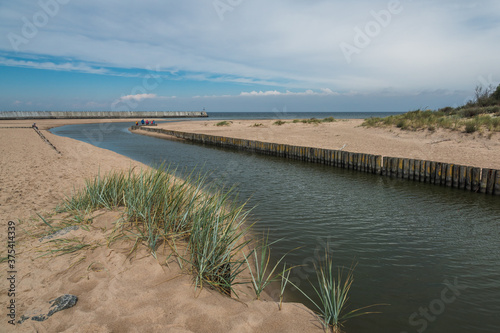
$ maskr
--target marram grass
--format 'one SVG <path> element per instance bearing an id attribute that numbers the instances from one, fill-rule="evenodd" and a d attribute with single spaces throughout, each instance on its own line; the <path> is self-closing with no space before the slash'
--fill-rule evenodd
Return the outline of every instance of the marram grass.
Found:
<path id="1" fill-rule="evenodd" d="M 136 242 L 144 242 L 154 255 L 159 245 L 173 237 L 184 237 L 189 245 L 189 258 L 183 259 L 191 264 L 197 286 L 201 286 L 204 282 L 226 294 L 230 294 L 236 277 L 241 272 L 244 261 L 236 255 L 247 244 L 242 240 L 247 230 L 244 225 L 249 212 L 244 206 L 235 203 L 233 190 L 223 191 L 207 183 L 206 175 L 193 173 L 186 175 L 183 180 L 174 176 L 174 171 L 162 166 L 157 169 L 110 173 L 104 176 L 98 175 L 94 180 L 87 180 L 85 188 L 66 200 L 60 210 L 77 213 L 82 211 L 89 212 L 102 208 L 111 209 L 124 206 L 126 219 L 133 225 L 132 233 L 136 238 Z"/>
<path id="2" fill-rule="evenodd" d="M 126 172 L 113 172 L 87 181 L 84 188 L 65 200 L 58 212 L 70 212 L 79 216 L 86 216 L 99 209 L 110 209 L 121 208 L 124 212 L 124 219 L 130 225 L 128 229 L 136 240 L 131 252 L 141 243 L 145 244 L 154 256 L 159 245 L 165 242 L 169 243 L 172 249 L 176 249 L 175 240 L 179 238 L 186 240 L 188 252 L 182 255 L 175 250 L 179 264 L 193 273 L 196 288 L 206 285 L 225 294 L 238 296 L 234 289 L 238 275 L 247 267 L 250 272 L 252 285 L 258 299 L 266 287 L 273 281 L 281 280 L 279 307 L 281 310 L 284 290 L 288 282 L 299 290 L 314 304 L 318 316 L 325 327 L 335 331 L 339 330 L 343 321 L 366 313 L 363 308 L 351 311 L 346 310 L 349 291 L 353 282 L 352 269 L 345 276 L 341 270 L 336 277 L 331 260 L 326 252 L 326 264 L 316 266 L 317 282 L 313 287 L 316 295 L 307 295 L 289 280 L 291 267 L 287 268 L 285 263 L 280 273 L 278 268 L 284 256 L 271 268 L 269 246 L 267 239 L 247 256 L 243 255 L 243 249 L 250 243 L 244 239 L 250 227 L 246 222 L 250 211 L 245 204 L 239 204 L 234 189 L 224 190 L 207 181 L 206 175 L 192 172 L 182 179 L 174 176 L 176 170 L 172 170 L 162 165 L 158 169 L 138 170 L 132 169 Z M 58 245 L 50 254 L 56 255 L 74 252 L 92 245 L 72 242 Z M 117 239 L 125 236 L 112 234 L 112 238 Z"/>
<path id="3" fill-rule="evenodd" d="M 354 266 L 345 273 L 343 269 L 338 269 L 336 274 L 332 259 L 328 253 L 328 246 L 325 250 L 325 257 L 323 262 L 315 266 L 316 276 L 317 280 L 316 283 L 309 282 L 314 291 L 315 295 L 308 295 L 292 282 L 287 281 L 298 290 L 314 305 L 316 314 L 324 327 L 332 332 L 341 332 L 343 323 L 352 318 L 376 312 L 363 311 L 366 309 L 380 304 L 372 305 L 352 310 L 347 310 L 350 289 L 354 280 L 353 275 Z"/>

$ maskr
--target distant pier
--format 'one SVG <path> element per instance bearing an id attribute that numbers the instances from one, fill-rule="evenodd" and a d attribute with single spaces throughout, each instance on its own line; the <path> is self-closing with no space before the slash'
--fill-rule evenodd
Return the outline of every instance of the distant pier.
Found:
<path id="1" fill-rule="evenodd" d="M 124 111 L 126 112 L 118 111 L 37 111 L 0 111 L 0 120 L 36 119 L 110 119 L 133 118 L 137 119 L 148 118 L 154 118 L 158 119 L 163 118 L 185 118 L 208 117 L 207 113 L 204 111 Z"/>

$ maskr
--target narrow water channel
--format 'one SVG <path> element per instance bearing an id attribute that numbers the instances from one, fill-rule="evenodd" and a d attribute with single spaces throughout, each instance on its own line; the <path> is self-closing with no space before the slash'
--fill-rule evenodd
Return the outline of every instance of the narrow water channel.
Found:
<path id="1" fill-rule="evenodd" d="M 308 291 L 308 279 L 314 281 L 315 277 L 312 267 L 318 255 L 322 254 L 324 245 L 329 244 L 336 265 L 349 267 L 355 262 L 354 280 L 349 301 L 353 308 L 380 303 L 389 304 L 375 308 L 382 313 L 355 318 L 346 323 L 346 332 L 500 332 L 500 197 L 482 195 L 431 185 L 393 179 L 325 166 L 194 144 L 159 139 L 130 133 L 127 129 L 129 123 L 70 125 L 52 129 L 52 133 L 88 142 L 147 164 L 167 163 L 180 168 L 209 170 L 212 178 L 230 186 L 236 184 L 242 200 L 249 200 L 249 206 L 256 206 L 251 217 L 256 220 L 255 233 L 269 230 L 271 240 L 281 239 L 273 248 L 273 255 L 277 258 L 292 249 L 301 247 L 287 255 L 286 263 L 303 266 L 294 272 L 294 281 Z M 305 301 L 298 292 L 287 294 L 288 301 Z"/>

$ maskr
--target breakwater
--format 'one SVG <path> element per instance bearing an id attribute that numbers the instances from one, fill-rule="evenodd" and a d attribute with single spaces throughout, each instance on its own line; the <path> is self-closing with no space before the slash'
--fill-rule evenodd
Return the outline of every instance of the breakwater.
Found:
<path id="1" fill-rule="evenodd" d="M 140 119 L 145 118 L 176 118 L 199 117 L 209 117 L 205 111 L 123 111 L 125 112 L 119 111 L 67 111 L 0 111 L 0 120 L 27 119 L 109 119 L 132 118 Z"/>
<path id="2" fill-rule="evenodd" d="M 154 128 L 147 128 L 139 126 L 132 126 L 130 130 L 140 130 L 168 135 L 195 142 L 228 148 L 241 149 L 257 153 L 322 164 L 369 173 L 450 187 L 473 192 L 496 195 L 500 196 L 500 170 L 466 166 L 442 162 L 376 155 L 337 150 L 264 142 L 259 141 L 184 132 Z"/>

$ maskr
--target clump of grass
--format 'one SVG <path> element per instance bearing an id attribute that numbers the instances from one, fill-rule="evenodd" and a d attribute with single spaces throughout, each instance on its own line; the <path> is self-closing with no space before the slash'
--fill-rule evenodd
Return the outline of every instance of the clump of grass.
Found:
<path id="1" fill-rule="evenodd" d="M 327 117 L 322 120 L 322 122 L 334 122 L 336 121 L 334 117 L 330 116 L 331 117 Z"/>
<path id="2" fill-rule="evenodd" d="M 233 290 L 232 286 L 245 261 L 236 255 L 247 244 L 241 239 L 248 230 L 242 227 L 248 215 L 245 205 L 236 205 L 232 199 L 236 196 L 233 190 L 223 191 L 206 182 L 206 175 L 191 173 L 186 175 L 181 179 L 174 176 L 176 170 L 171 170 L 162 165 L 157 169 L 111 173 L 102 177 L 98 175 L 95 179 L 87 181 L 85 188 L 66 200 L 60 210 L 68 212 L 90 212 L 101 208 L 112 209 L 124 206 L 124 214 L 131 227 L 130 232 L 136 240 L 134 248 L 143 241 L 154 256 L 159 245 L 175 237 L 186 238 L 190 252 L 189 257 L 183 260 L 190 263 L 195 276 L 196 286 L 201 286 L 205 283 L 226 294 L 230 294 Z"/>
<path id="3" fill-rule="evenodd" d="M 243 260 L 237 259 L 236 255 L 249 241 L 241 241 L 246 231 L 242 226 L 249 212 L 244 210 L 244 205 L 238 206 L 229 203 L 231 191 L 224 193 L 220 191 L 204 199 L 196 209 L 193 218 L 193 225 L 189 236 L 190 262 L 194 270 L 196 286 L 202 286 L 202 282 L 206 282 L 212 287 L 227 295 L 231 295 L 235 279 L 242 270 Z"/>
<path id="4" fill-rule="evenodd" d="M 340 332 L 343 324 L 346 320 L 363 315 L 376 312 L 367 312 L 363 310 L 377 305 L 368 306 L 348 311 L 347 306 L 348 297 L 353 281 L 353 273 L 354 267 L 351 267 L 346 274 L 340 269 L 335 273 L 333 262 L 328 253 L 328 247 L 325 251 L 325 258 L 323 263 L 315 266 L 317 280 L 317 284 L 310 283 L 316 295 L 312 296 L 308 295 L 297 286 L 290 281 L 289 282 L 305 296 L 315 307 L 315 312 L 322 323 L 325 329 L 329 329 L 335 332 Z"/>
<path id="5" fill-rule="evenodd" d="M 260 299 L 261 294 L 267 286 L 278 278 L 279 274 L 274 274 L 278 266 L 284 258 L 284 254 L 273 267 L 269 267 L 271 257 L 270 250 L 270 246 L 276 242 L 270 243 L 268 241 L 268 235 L 263 240 L 261 246 L 256 248 L 247 256 L 244 257 L 251 275 L 251 284 L 256 294 L 256 298 Z M 249 258 L 253 253 L 253 265 L 250 264 Z M 286 274 L 285 268 L 282 274 Z M 282 291 L 281 296 L 284 291 L 284 286 Z"/>
<path id="6" fill-rule="evenodd" d="M 309 124 L 317 124 L 321 123 L 321 120 L 317 119 L 313 117 L 314 118 L 306 119 L 302 120 L 302 123 Z"/>
<path id="7" fill-rule="evenodd" d="M 280 126 L 286 123 L 285 121 L 279 120 L 277 121 L 276 121 L 272 124 Z"/>
<path id="8" fill-rule="evenodd" d="M 294 123 L 298 123 L 302 121 L 298 119 L 294 119 L 293 122 Z"/>
<path id="9" fill-rule="evenodd" d="M 222 121 L 220 122 L 219 122 L 215 125 L 218 126 L 230 126 L 230 123 L 227 121 Z"/>
<path id="10" fill-rule="evenodd" d="M 465 125 L 465 129 L 466 133 L 473 133 L 477 131 L 478 129 L 477 123 L 476 122 L 472 120 L 473 121 L 467 121 Z"/>
<path id="11" fill-rule="evenodd" d="M 250 127 L 261 127 L 265 125 L 261 123 L 255 123 Z"/>

